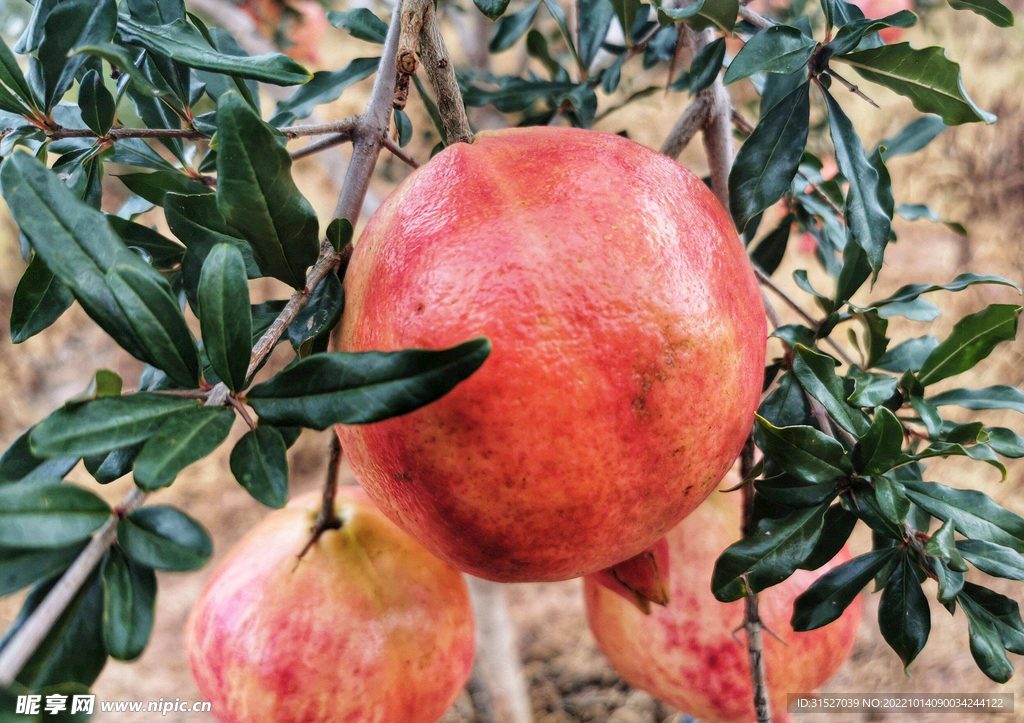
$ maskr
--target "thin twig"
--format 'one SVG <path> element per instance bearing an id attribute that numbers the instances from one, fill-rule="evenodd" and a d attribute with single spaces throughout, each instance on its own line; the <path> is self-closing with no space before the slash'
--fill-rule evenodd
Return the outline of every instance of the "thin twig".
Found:
<path id="1" fill-rule="evenodd" d="M 296 161 L 340 144 L 351 141 L 351 132 L 334 134 L 296 150 L 290 152 L 291 160 Z"/>
<path id="2" fill-rule="evenodd" d="M 105 136 L 99 136 L 93 131 L 87 128 L 68 128 L 59 126 L 46 130 L 48 137 L 53 140 L 69 138 L 89 138 L 115 140 L 135 138 L 145 139 L 168 138 L 177 138 L 187 140 L 210 140 L 208 135 L 193 129 L 116 127 L 109 130 Z M 357 118 L 352 117 L 328 123 L 296 125 L 289 126 L 279 129 L 286 138 L 293 139 L 300 137 L 349 132 L 356 126 Z"/>
<path id="3" fill-rule="evenodd" d="M 414 169 L 419 168 L 419 163 L 410 155 L 406 152 L 389 136 L 385 136 L 383 143 L 384 147 L 394 156 Z"/>
<path id="4" fill-rule="evenodd" d="M 335 503 L 342 452 L 339 435 L 332 431 L 329 457 L 320 510 L 313 525 L 309 538 L 297 557 L 296 566 L 326 530 L 342 528 L 342 520 L 338 517 L 335 507 Z"/>
<path id="5" fill-rule="evenodd" d="M 825 73 L 839 81 L 842 84 L 851 92 L 860 97 L 876 108 L 881 108 L 878 104 L 860 90 L 859 87 L 848 81 L 831 68 L 825 71 Z"/>
<path id="6" fill-rule="evenodd" d="M 746 633 L 750 672 L 753 690 L 753 703 L 758 723 L 771 723 L 771 708 L 767 685 L 767 678 L 764 657 L 762 629 L 763 625 L 759 615 L 759 597 L 757 593 L 749 593 L 745 598 L 745 614 L 743 627 Z M 747 537 L 754 533 L 754 490 L 752 481 L 742 487 L 743 514 L 742 519 L 742 536 Z M 754 444 L 752 434 L 747 440 L 741 453 L 740 464 L 741 475 L 745 480 L 754 468 Z"/>

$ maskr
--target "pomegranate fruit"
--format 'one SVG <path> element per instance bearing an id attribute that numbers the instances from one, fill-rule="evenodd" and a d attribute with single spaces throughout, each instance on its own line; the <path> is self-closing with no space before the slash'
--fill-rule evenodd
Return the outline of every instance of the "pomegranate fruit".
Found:
<path id="1" fill-rule="evenodd" d="M 349 723 L 433 723 L 445 713 L 467 680 L 474 656 L 474 623 L 467 590 L 460 572 L 432 556 L 380 513 L 358 488 L 339 488 L 336 508 L 343 527 L 326 531 L 301 559 L 297 558 L 307 541 L 319 507 L 320 494 L 304 496 L 268 516 L 235 547 L 211 577 L 191 613 L 185 634 L 189 663 L 203 698 L 211 702 L 213 715 L 224 723 Z"/>
<path id="2" fill-rule="evenodd" d="M 382 510 L 439 557 L 476 576 L 499 581 L 563 580 L 609 567 L 646 549 L 706 498 L 737 457 L 749 431 L 762 384 L 766 337 L 764 312 L 755 277 L 728 215 L 700 179 L 672 160 L 622 137 L 580 129 L 536 127 L 481 134 L 473 144 L 453 144 L 409 176 L 373 216 L 356 246 L 345 279 L 346 303 L 340 335 L 340 349 L 351 351 L 446 347 L 483 334 L 492 340 L 494 350 L 479 371 L 440 400 L 407 415 L 373 424 L 337 428 L 346 454 L 362 485 Z"/>
<path id="3" fill-rule="evenodd" d="M 741 497 L 739 493 L 715 494 L 667 535 L 669 549 L 670 595 L 667 607 L 654 607 L 649 615 L 642 614 L 635 605 L 591 576 L 585 579 L 584 590 L 588 621 L 600 647 L 613 666 L 629 683 L 706 723 L 746 723 L 755 721 L 748 655 L 744 633 L 745 602 L 720 603 L 712 594 L 710 583 L 715 560 L 725 548 L 740 537 Z M 828 680 L 847 658 L 854 642 L 861 617 L 861 602 L 858 597 L 835 622 L 811 632 L 794 632 L 790 624 L 794 600 L 822 575 L 851 558 L 846 547 L 831 562 L 814 571 L 799 570 L 787 580 L 759 594 L 759 611 L 764 625 L 781 638 L 781 642 L 765 632 L 763 639 L 767 680 L 775 722 L 790 721 L 786 711 L 788 694 L 808 694 Z"/>

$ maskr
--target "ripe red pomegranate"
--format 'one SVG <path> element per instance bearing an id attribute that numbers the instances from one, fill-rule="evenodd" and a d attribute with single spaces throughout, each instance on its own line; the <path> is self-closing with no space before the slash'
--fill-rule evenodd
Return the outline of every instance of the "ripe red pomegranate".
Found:
<path id="1" fill-rule="evenodd" d="M 610 663 L 628 682 L 701 721 L 721 723 L 753 723 L 755 719 L 746 640 L 742 629 L 745 613 L 745 601 L 724 604 L 715 599 L 709 585 L 717 556 L 740 536 L 740 493 L 715 494 L 668 534 L 670 595 L 667 607 L 654 607 L 647 617 L 632 603 L 588 576 L 584 587 L 589 626 Z M 763 637 L 766 669 L 774 721 L 781 723 L 791 720 L 786 711 L 788 694 L 808 694 L 828 680 L 849 656 L 862 615 L 859 597 L 837 621 L 813 631 L 798 633 L 790 625 L 794 600 L 822 575 L 851 558 L 846 548 L 831 562 L 815 571 L 798 571 L 790 579 L 761 593 L 759 611 L 764 624 L 782 639 L 781 643 L 766 632 Z"/>
<path id="2" fill-rule="evenodd" d="M 358 488 L 341 488 L 336 506 L 343 527 L 325 532 L 300 561 L 298 555 L 308 539 L 319 505 L 319 494 L 303 496 L 284 509 L 271 513 L 234 548 L 210 579 L 190 615 L 186 632 L 189 665 L 204 699 L 211 701 L 214 716 L 223 723 L 351 723 L 434 723 L 448 709 L 468 678 L 474 655 L 474 623 L 466 586 L 459 572 L 434 557 L 382 515 Z"/>
<path id="3" fill-rule="evenodd" d="M 340 346 L 348 351 L 446 347 L 483 334 L 491 339 L 494 351 L 478 372 L 442 399 L 408 415 L 369 425 L 338 427 L 344 449 L 358 478 L 378 505 L 437 556 L 476 576 L 501 581 L 564 580 L 607 567 L 645 550 L 701 502 L 734 462 L 750 428 L 762 383 L 766 333 L 763 307 L 754 275 L 726 212 L 702 182 L 678 163 L 622 137 L 578 129 L 538 127 L 481 134 L 473 144 L 453 144 L 407 178 L 374 215 L 357 244 L 345 280 L 346 301 Z"/>

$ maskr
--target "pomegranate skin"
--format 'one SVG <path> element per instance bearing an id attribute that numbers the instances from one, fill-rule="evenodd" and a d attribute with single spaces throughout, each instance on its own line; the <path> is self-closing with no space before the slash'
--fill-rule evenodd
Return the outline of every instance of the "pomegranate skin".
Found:
<path id="1" fill-rule="evenodd" d="M 584 586 L 588 622 L 596 640 L 613 667 L 632 685 L 706 723 L 753 723 L 756 719 L 753 705 L 748 652 L 744 632 L 745 602 L 720 603 L 709 588 L 715 560 L 725 548 L 740 537 L 740 492 L 725 494 L 715 494 L 668 534 L 670 575 L 670 601 L 666 607 L 654 607 L 650 616 L 644 616 L 629 602 L 587 577 Z M 759 594 L 759 613 L 764 624 L 785 642 L 781 643 L 766 632 L 763 637 L 766 672 L 774 720 L 784 723 L 792 720 L 787 711 L 787 694 L 809 694 L 833 676 L 849 655 L 856 638 L 862 612 L 859 596 L 835 622 L 811 632 L 794 632 L 790 624 L 794 600 L 822 575 L 852 558 L 846 547 L 830 562 L 815 571 L 798 570 L 791 578 Z"/>
<path id="2" fill-rule="evenodd" d="M 607 567 L 644 551 L 703 500 L 737 458 L 752 422 L 762 383 L 766 333 L 763 308 L 756 280 L 728 215 L 703 183 L 678 163 L 622 137 L 577 129 L 540 127 L 481 134 L 473 144 L 452 145 L 406 179 L 373 216 L 357 244 L 347 272 L 340 349 L 348 351 L 444 348 L 483 334 L 491 339 L 494 350 L 481 368 L 442 399 L 412 413 L 376 424 L 338 427 L 344 450 L 358 479 L 380 508 L 438 556 L 472 575 L 498 581 L 546 581 L 572 578 Z"/>
<path id="3" fill-rule="evenodd" d="M 474 624 L 466 584 L 458 571 L 434 557 L 382 515 L 357 487 L 344 487 L 338 490 L 337 510 L 344 527 L 326 531 L 299 562 L 319 507 L 320 493 L 305 495 L 267 516 L 229 554 L 212 575 L 190 614 L 186 627 L 186 647 L 191 670 L 203 698 L 211 702 L 214 716 L 224 723 L 434 723 L 449 708 L 468 678 L 474 657 Z"/>

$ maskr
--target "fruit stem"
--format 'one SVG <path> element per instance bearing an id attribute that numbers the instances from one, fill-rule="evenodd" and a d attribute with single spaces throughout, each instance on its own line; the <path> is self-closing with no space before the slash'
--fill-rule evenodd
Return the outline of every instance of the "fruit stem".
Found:
<path id="1" fill-rule="evenodd" d="M 302 559 L 305 555 L 326 531 L 340 529 L 343 524 L 335 509 L 335 503 L 342 452 L 340 440 L 336 432 L 332 432 L 332 437 L 326 477 L 323 492 L 321 508 L 314 523 L 309 539 L 298 555 L 298 560 Z"/>

